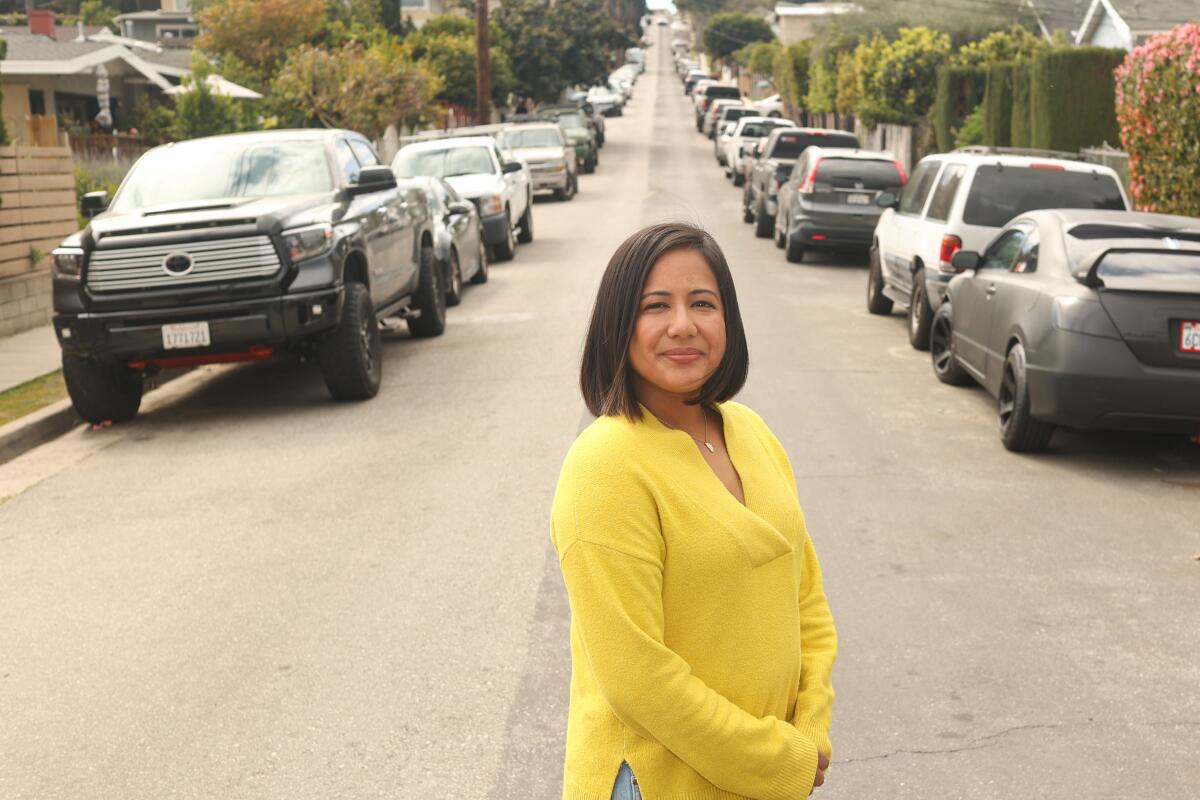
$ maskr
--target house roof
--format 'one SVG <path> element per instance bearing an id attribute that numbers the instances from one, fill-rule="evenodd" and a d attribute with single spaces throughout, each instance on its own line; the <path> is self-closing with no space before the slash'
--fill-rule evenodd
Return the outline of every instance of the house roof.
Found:
<path id="1" fill-rule="evenodd" d="M 56 41 L 44 36 L 25 33 L 4 35 L 8 46 L 8 57 L 0 63 L 0 75 L 72 75 L 90 72 L 96 66 L 114 61 L 123 62 L 163 90 L 169 89 L 171 85 L 157 68 L 130 50 L 120 45 L 101 42 L 68 42 Z"/>
<path id="2" fill-rule="evenodd" d="M 68 60 L 104 49 L 110 45 L 103 43 L 74 41 L 77 31 L 67 38 L 52 39 L 43 35 L 29 33 L 27 28 L 2 30 L 4 37 L 8 44 L 7 61 L 41 61 Z"/>
<path id="3" fill-rule="evenodd" d="M 861 9 L 853 2 L 814 2 L 799 4 L 782 2 L 775 5 L 774 12 L 778 16 L 809 16 L 813 17 L 847 13 Z"/>
<path id="4" fill-rule="evenodd" d="M 1200 21 L 1200 7 L 1195 0 L 1109 0 L 1109 4 L 1135 34 L 1166 31 L 1179 24 L 1191 21 Z"/>
<path id="5" fill-rule="evenodd" d="M 1038 16 L 1046 34 L 1051 35 L 1059 31 L 1072 35 L 1079 29 L 1091 3 L 1091 0 L 1029 0 L 1029 4 Z"/>
<path id="6" fill-rule="evenodd" d="M 121 22 L 126 20 L 143 21 L 195 22 L 190 12 L 168 11 L 160 9 L 155 10 L 134 12 L 122 14 L 115 17 L 116 21 Z"/>
<path id="7" fill-rule="evenodd" d="M 79 38 L 79 28 L 76 24 L 72 26 L 55 26 L 56 36 L 56 41 L 71 41 Z M 11 34 L 31 34 L 28 24 L 18 26 L 0 26 L 0 34 L 6 37 Z M 84 36 L 90 36 L 105 30 L 105 26 L 96 26 L 84 26 Z"/>

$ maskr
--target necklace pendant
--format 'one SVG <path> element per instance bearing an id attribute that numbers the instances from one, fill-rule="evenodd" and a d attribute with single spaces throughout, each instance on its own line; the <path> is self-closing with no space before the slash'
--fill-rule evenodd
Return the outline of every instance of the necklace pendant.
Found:
<path id="1" fill-rule="evenodd" d="M 710 452 L 711 453 L 715 453 L 715 449 L 713 444 L 709 442 L 704 442 L 704 444 Z"/>

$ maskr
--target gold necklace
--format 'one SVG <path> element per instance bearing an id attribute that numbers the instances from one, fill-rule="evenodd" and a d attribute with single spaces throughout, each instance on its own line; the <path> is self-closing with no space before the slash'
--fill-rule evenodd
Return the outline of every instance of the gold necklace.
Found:
<path id="1" fill-rule="evenodd" d="M 704 436 L 703 440 L 695 436 L 688 431 L 669 424 L 656 414 L 653 415 L 666 427 L 670 429 L 685 432 L 698 443 L 706 447 L 710 453 L 715 453 L 715 447 L 708 439 L 707 409 L 702 408 L 702 413 L 704 420 Z"/>

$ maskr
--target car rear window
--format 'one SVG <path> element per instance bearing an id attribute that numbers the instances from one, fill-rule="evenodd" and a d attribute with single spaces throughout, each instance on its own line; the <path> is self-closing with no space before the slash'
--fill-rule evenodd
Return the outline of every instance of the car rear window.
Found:
<path id="1" fill-rule="evenodd" d="M 770 154 L 771 158 L 798 158 L 808 147 L 816 145 L 828 148 L 838 148 L 857 149 L 859 145 L 857 138 L 852 135 L 842 134 L 783 133 L 778 138 Z"/>
<path id="2" fill-rule="evenodd" d="M 1158 291 L 1174 291 L 1200 294 L 1200 251 L 1127 251 L 1106 253 L 1096 267 L 1096 274 L 1110 288 L 1152 288 Z"/>
<path id="3" fill-rule="evenodd" d="M 745 108 L 730 108 L 722 111 L 723 118 L 725 122 L 733 121 L 745 116 L 757 115 L 757 110 Z"/>
<path id="4" fill-rule="evenodd" d="M 705 95 L 711 99 L 740 99 L 741 95 L 740 89 L 736 86 L 714 85 L 705 88 Z"/>
<path id="5" fill-rule="evenodd" d="M 985 165 L 978 168 L 967 199 L 962 220 L 967 224 L 992 227 L 1001 227 L 1018 215 L 1038 209 L 1066 208 L 1126 210 L 1126 205 L 1117 183 L 1111 176 L 1090 171 L 1085 172 L 1031 167 Z"/>
<path id="6" fill-rule="evenodd" d="M 903 180 L 897 167 L 893 162 L 882 160 L 831 158 L 826 157 L 821 160 L 815 178 L 816 182 L 830 185 L 835 189 L 863 189 L 873 191 L 880 191 L 898 189 L 903 185 Z"/>
<path id="7" fill-rule="evenodd" d="M 754 137 L 765 137 L 773 130 L 781 125 L 765 122 L 759 122 L 755 123 L 747 123 L 743 128 L 740 135 L 747 138 Z"/>

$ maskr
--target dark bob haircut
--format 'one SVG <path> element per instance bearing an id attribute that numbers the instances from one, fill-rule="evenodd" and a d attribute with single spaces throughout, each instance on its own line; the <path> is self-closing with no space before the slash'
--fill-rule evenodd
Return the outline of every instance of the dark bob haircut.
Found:
<path id="1" fill-rule="evenodd" d="M 747 378 L 749 361 L 747 344 L 731 273 L 722 251 L 712 236 L 698 227 L 684 223 L 672 222 L 653 225 L 636 232 L 621 244 L 612 257 L 602 277 L 586 337 L 581 368 L 581 390 L 588 409 L 597 417 L 623 414 L 633 421 L 642 417 L 635 390 L 635 375 L 630 363 L 629 352 L 640 310 L 642 291 L 652 267 L 669 251 L 692 248 L 703 256 L 714 274 L 724 309 L 726 349 L 721 362 L 690 403 L 708 406 L 731 399 L 743 386 Z"/>

